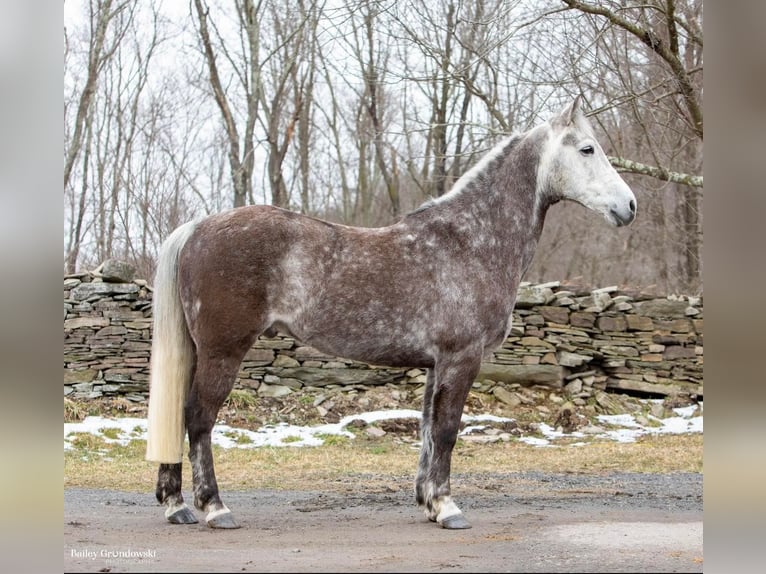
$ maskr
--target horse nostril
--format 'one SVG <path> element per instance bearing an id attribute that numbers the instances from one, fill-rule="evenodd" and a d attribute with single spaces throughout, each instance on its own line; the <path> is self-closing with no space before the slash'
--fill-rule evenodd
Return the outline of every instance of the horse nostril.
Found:
<path id="1" fill-rule="evenodd" d="M 635 200 L 630 200 L 629 205 L 629 209 L 631 213 L 631 214 L 635 215 L 636 211 L 636 204 Z"/>

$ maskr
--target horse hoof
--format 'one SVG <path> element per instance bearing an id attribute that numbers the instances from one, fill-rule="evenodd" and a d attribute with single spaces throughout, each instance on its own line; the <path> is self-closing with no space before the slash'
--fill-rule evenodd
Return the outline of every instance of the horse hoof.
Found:
<path id="1" fill-rule="evenodd" d="M 445 518 L 441 523 L 442 528 L 447 529 L 468 529 L 472 528 L 471 524 L 468 522 L 462 514 L 457 514 Z"/>
<path id="2" fill-rule="evenodd" d="M 227 508 L 222 512 L 211 512 L 206 519 L 207 524 L 210 528 L 223 529 L 237 529 L 241 527 L 235 520 L 231 512 Z"/>
<path id="3" fill-rule="evenodd" d="M 169 508 L 166 513 L 166 517 L 169 522 L 175 524 L 194 524 L 199 522 L 192 510 L 185 504 L 184 505 L 174 510 Z"/>

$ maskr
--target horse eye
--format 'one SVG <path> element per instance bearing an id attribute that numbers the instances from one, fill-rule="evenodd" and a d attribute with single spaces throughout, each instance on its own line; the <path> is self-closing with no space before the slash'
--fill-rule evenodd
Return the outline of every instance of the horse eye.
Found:
<path id="1" fill-rule="evenodd" d="M 593 155 L 594 151 L 594 150 L 593 146 L 589 145 L 582 147 L 580 151 L 583 155 Z"/>

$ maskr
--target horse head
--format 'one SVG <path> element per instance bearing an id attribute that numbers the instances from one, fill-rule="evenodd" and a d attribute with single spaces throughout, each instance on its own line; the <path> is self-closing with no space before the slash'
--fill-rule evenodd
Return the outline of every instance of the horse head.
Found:
<path id="1" fill-rule="evenodd" d="M 634 220 L 636 213 L 636 200 L 632 191 L 611 164 L 597 140 L 590 123 L 581 109 L 579 95 L 572 103 L 548 122 L 549 136 L 541 155 L 538 171 L 538 189 L 554 202 L 564 199 L 572 200 L 603 215 L 614 226 L 628 225 Z"/>

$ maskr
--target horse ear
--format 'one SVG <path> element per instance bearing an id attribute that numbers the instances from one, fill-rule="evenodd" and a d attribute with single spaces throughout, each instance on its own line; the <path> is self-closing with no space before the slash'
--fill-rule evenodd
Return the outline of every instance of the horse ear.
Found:
<path id="1" fill-rule="evenodd" d="M 580 108 L 581 110 L 582 96 L 578 94 L 572 103 L 570 110 L 569 123 L 571 124 L 577 116 L 581 113 Z"/>
<path id="2" fill-rule="evenodd" d="M 582 96 L 578 94 L 574 99 L 572 103 L 565 108 L 553 122 L 556 125 L 563 127 L 571 125 L 577 116 L 581 113 L 580 109 Z"/>

